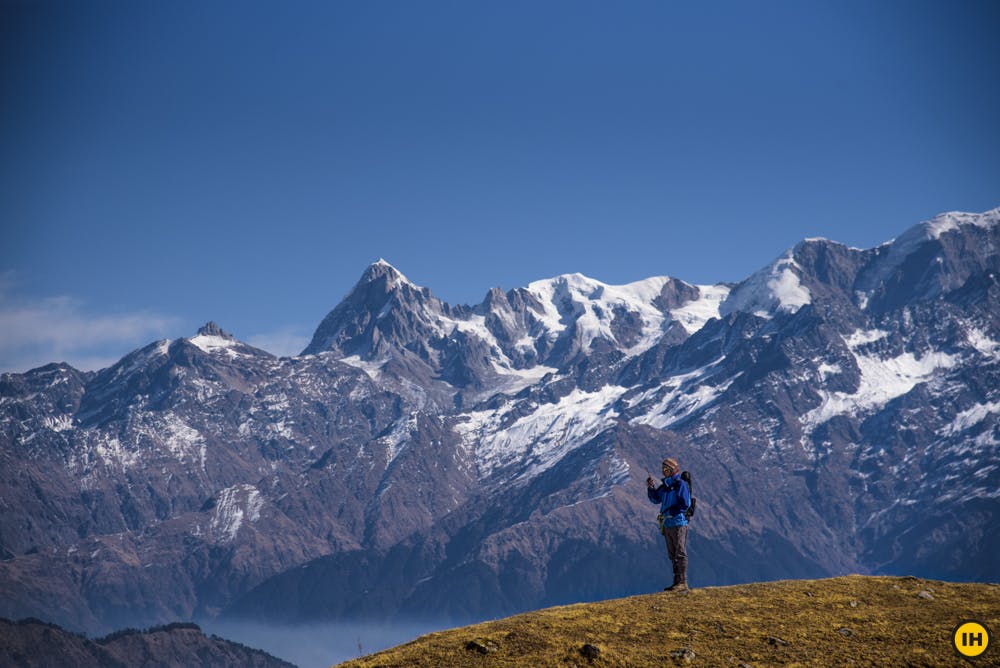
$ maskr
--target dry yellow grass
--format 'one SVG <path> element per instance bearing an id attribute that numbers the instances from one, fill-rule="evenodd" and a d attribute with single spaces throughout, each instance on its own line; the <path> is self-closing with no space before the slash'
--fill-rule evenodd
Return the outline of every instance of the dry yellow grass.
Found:
<path id="1" fill-rule="evenodd" d="M 994 636 L 986 654 L 972 661 L 958 656 L 951 644 L 951 632 L 962 620 L 973 619 L 984 623 L 994 634 L 1000 626 L 1000 585 L 938 582 L 907 577 L 847 576 L 821 580 L 786 581 L 697 589 L 684 593 L 660 593 L 600 602 L 557 607 L 423 636 L 407 644 L 340 665 L 353 668 L 432 666 L 508 667 L 577 666 L 1000 666 L 1000 641 Z"/>

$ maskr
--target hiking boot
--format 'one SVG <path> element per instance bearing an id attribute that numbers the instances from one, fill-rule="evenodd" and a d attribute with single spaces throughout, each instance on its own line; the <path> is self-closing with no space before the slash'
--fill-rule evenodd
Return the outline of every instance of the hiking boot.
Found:
<path id="1" fill-rule="evenodd" d="M 688 590 L 688 586 L 686 582 L 679 582 L 665 588 L 664 587 L 664 591 L 677 592 L 682 592 Z"/>

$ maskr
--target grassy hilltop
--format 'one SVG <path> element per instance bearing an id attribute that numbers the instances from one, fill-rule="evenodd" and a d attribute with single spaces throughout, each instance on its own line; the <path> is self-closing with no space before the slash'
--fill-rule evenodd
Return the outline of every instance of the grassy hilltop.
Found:
<path id="1" fill-rule="evenodd" d="M 1000 585 L 940 582 L 907 577 L 873 577 L 856 575 L 819 580 L 785 581 L 696 589 L 686 593 L 658 593 L 608 601 L 551 608 L 503 619 L 426 635 L 410 643 L 340 665 L 345 667 L 446 666 L 498 667 L 503 666 L 788 666 L 1000 666 Z M 958 657 L 951 644 L 951 633 L 961 621 L 971 619 L 984 623 L 994 635 L 987 653 L 975 660 Z"/>

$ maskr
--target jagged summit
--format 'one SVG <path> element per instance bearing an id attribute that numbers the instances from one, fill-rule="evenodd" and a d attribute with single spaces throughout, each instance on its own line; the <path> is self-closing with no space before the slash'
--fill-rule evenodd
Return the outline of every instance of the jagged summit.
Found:
<path id="1" fill-rule="evenodd" d="M 215 321 L 210 321 L 198 330 L 197 335 L 187 340 L 188 343 L 200 349 L 206 353 L 223 353 L 230 356 L 249 353 L 256 350 L 242 342 L 233 335 L 222 329 Z"/>
<path id="2" fill-rule="evenodd" d="M 381 258 L 367 268 L 350 292 L 321 322 L 304 354 L 314 354 L 329 350 L 337 351 L 345 355 L 357 355 L 370 358 L 386 353 L 387 347 L 382 341 L 404 340 L 412 334 L 418 337 L 440 313 L 449 308 L 434 297 L 428 289 L 415 285 L 394 267 Z"/>
<path id="3" fill-rule="evenodd" d="M 380 257 L 376 262 L 372 263 L 363 273 L 357 285 L 361 285 L 385 279 L 388 285 L 393 286 L 402 283 L 413 285 L 409 279 L 391 264 Z"/>
<path id="4" fill-rule="evenodd" d="M 394 266 L 386 261 L 380 258 L 365 269 L 360 278 L 338 306 L 349 303 L 359 306 L 380 309 L 384 306 L 385 296 L 394 294 L 401 291 L 406 291 L 408 296 L 411 292 L 430 297 L 430 292 L 427 288 L 416 285 Z"/>
<path id="5" fill-rule="evenodd" d="M 197 336 L 208 336 L 217 337 L 234 341 L 237 339 L 231 334 L 222 329 L 218 324 L 213 321 L 209 321 L 197 331 Z"/>

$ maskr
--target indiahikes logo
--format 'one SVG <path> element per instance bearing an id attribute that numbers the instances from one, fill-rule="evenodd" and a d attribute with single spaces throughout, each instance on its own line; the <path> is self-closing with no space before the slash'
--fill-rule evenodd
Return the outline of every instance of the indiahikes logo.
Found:
<path id="1" fill-rule="evenodd" d="M 953 632 L 952 637 L 952 642 L 955 649 L 961 656 L 971 658 L 980 657 L 986 653 L 990 645 L 991 635 L 987 627 L 982 623 L 971 620 L 960 622 Z"/>

